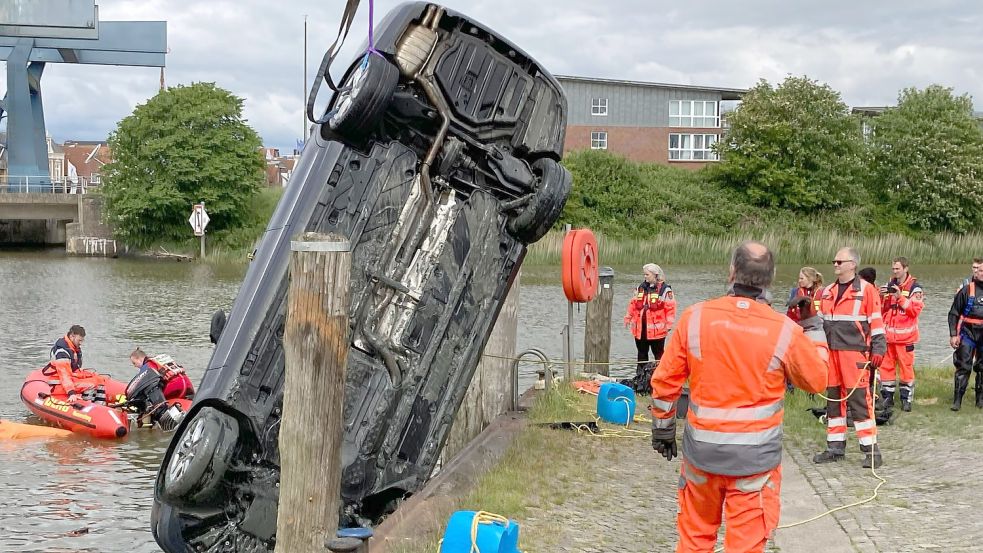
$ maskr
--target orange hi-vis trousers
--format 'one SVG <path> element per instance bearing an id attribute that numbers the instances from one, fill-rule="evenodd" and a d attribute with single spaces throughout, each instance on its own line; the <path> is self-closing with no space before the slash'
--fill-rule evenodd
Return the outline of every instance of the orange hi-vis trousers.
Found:
<path id="1" fill-rule="evenodd" d="M 839 453 L 844 453 L 847 429 L 847 409 L 852 418 L 861 450 L 866 453 L 877 450 L 876 443 L 876 424 L 873 412 L 873 403 L 870 390 L 870 373 L 867 364 L 867 357 L 863 352 L 830 350 L 827 395 L 830 399 L 827 403 L 827 449 Z M 833 401 L 847 397 L 847 401 Z"/>
<path id="2" fill-rule="evenodd" d="M 900 371 L 900 383 L 903 388 L 912 389 L 915 378 L 914 365 L 914 354 L 915 346 L 911 344 L 898 344 L 888 343 L 887 352 L 879 368 L 879 377 L 883 390 L 893 393 L 895 389 L 895 382 L 898 378 Z"/>
<path id="3" fill-rule="evenodd" d="M 679 511 L 677 522 L 679 537 L 676 553 L 710 553 L 714 551 L 722 518 L 726 520 L 726 528 L 724 538 L 724 550 L 728 553 L 763 553 L 767 541 L 778 525 L 780 510 L 781 465 L 761 474 L 745 476 L 723 476 L 702 471 L 683 460 L 679 483 Z"/>

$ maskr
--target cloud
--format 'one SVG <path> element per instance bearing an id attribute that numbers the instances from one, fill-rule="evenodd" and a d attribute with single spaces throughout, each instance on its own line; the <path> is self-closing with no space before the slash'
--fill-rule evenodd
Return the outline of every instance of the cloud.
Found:
<path id="1" fill-rule="evenodd" d="M 983 55 L 983 11 L 972 1 L 942 0 L 929 3 L 911 0 L 860 2 L 790 3 L 773 0 L 673 3 L 650 0 L 496 0 L 446 0 L 449 7 L 468 14 L 508 37 L 554 73 L 738 88 L 751 86 L 761 78 L 776 82 L 788 75 L 805 75 L 829 83 L 851 105 L 891 105 L 903 87 L 940 83 L 977 97 L 983 96 Z M 101 20 L 167 20 L 168 28 L 167 85 L 212 81 L 244 99 L 245 116 L 267 144 L 290 150 L 303 131 L 302 112 L 306 98 L 303 73 L 304 14 L 308 15 L 308 87 L 325 49 L 334 39 L 343 3 L 308 0 L 212 0 L 203 3 L 184 0 L 103 0 L 100 4 Z M 152 97 L 159 89 L 159 70 L 148 68 L 53 65 L 47 67 L 42 83 L 48 130 L 57 139 L 102 139 L 137 105 Z M 367 35 L 368 1 L 363 1 L 334 74 L 339 75 Z M 376 20 L 398 3 L 394 0 L 378 0 L 375 4 Z"/>

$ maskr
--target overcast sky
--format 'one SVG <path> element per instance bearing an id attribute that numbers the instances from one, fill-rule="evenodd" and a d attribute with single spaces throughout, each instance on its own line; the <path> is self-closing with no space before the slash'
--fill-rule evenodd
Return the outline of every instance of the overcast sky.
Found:
<path id="1" fill-rule="evenodd" d="M 741 88 L 752 86 L 760 77 L 776 83 L 789 74 L 804 75 L 826 82 L 840 92 L 848 105 L 893 105 L 901 88 L 939 83 L 979 99 L 983 95 L 983 5 L 976 0 L 926 0 L 797 2 L 767 0 L 664 2 L 660 0 L 445 0 L 447 6 L 470 15 L 505 35 L 556 74 Z M 311 79 L 324 51 L 333 40 L 345 0 L 98 0 L 101 20 L 166 20 L 168 32 L 167 86 L 209 80 L 245 99 L 245 116 L 267 145 L 290 150 L 303 131 L 303 15 L 308 14 L 308 73 Z M 104 139 L 120 120 L 159 90 L 158 68 L 47 65 L 42 82 L 47 128 L 56 141 Z M 364 0 L 337 69 L 342 71 L 367 33 L 368 0 Z M 376 0 L 376 19 L 398 3 L 394 0 Z"/>

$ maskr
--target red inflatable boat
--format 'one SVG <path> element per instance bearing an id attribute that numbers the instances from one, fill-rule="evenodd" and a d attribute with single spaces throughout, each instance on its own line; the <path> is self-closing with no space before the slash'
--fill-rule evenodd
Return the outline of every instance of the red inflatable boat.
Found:
<path id="1" fill-rule="evenodd" d="M 118 439 L 126 436 L 130 428 L 128 410 L 115 405 L 125 402 L 127 384 L 86 369 L 71 374 L 76 394 L 70 401 L 65 388 L 61 385 L 59 368 L 51 365 L 68 360 L 56 360 L 44 368 L 33 371 L 26 378 L 21 390 L 21 399 L 30 411 L 49 424 L 75 432 L 106 439 Z M 175 406 L 173 413 L 186 412 L 192 401 L 185 399 L 168 400 L 165 409 Z"/>

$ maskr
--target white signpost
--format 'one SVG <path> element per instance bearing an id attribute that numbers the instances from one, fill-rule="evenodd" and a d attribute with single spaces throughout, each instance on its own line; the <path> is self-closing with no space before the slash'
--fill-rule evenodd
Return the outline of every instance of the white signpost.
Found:
<path id="1" fill-rule="evenodd" d="M 200 258 L 204 258 L 205 252 L 205 229 L 210 219 L 205 209 L 204 203 L 203 202 L 199 204 L 193 204 L 193 209 L 190 217 L 189 218 L 189 222 L 193 229 L 195 235 L 200 237 Z"/>

